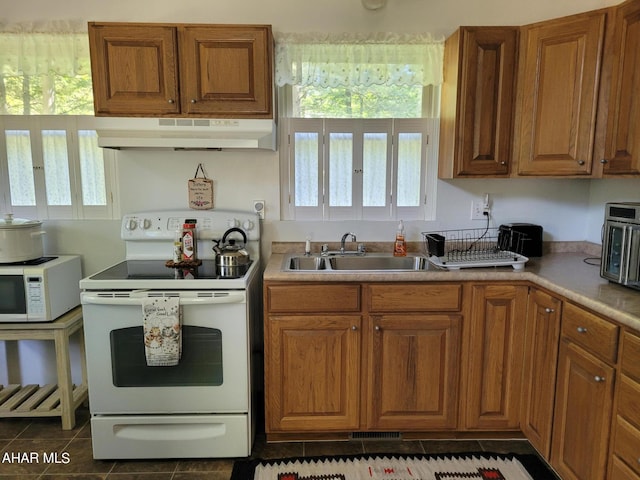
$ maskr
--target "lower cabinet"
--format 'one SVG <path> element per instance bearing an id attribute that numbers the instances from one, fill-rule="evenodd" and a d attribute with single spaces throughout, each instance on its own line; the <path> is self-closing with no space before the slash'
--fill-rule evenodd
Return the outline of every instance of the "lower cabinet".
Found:
<path id="1" fill-rule="evenodd" d="M 521 402 L 521 416 L 520 423 L 521 429 L 530 442 L 543 457 L 548 459 L 550 455 L 556 376 L 562 302 L 561 300 L 539 289 L 531 288 L 529 294 L 525 332 L 523 384 Z"/>
<path id="2" fill-rule="evenodd" d="M 472 285 L 471 290 L 471 311 L 465 336 L 466 353 L 463 357 L 466 368 L 466 397 L 464 411 L 464 427 L 468 429 L 499 430 L 519 430 L 521 384 L 522 380 L 524 333 L 526 317 L 528 286 L 506 285 Z"/>
<path id="3" fill-rule="evenodd" d="M 337 295 L 335 284 L 291 284 L 265 283 L 265 381 L 267 434 L 342 432 L 365 430 L 388 431 L 419 431 L 453 429 L 457 426 L 460 359 L 462 286 L 458 284 L 343 284 L 343 296 Z"/>
<path id="4" fill-rule="evenodd" d="M 559 353 L 551 458 L 551 463 L 563 480 L 602 480 L 606 478 L 607 458 L 615 379 L 614 363 L 617 355 L 618 327 L 604 319 L 571 304 L 565 304 L 563 308 L 562 329 Z"/>
<path id="5" fill-rule="evenodd" d="M 360 390 L 361 316 L 315 315 L 299 316 L 273 316 L 269 318 L 268 351 L 266 385 L 267 419 L 269 430 L 292 431 L 350 431 L 359 429 Z"/>
<path id="6" fill-rule="evenodd" d="M 626 331 L 623 335 L 620 366 L 621 374 L 617 387 L 612 433 L 611 448 L 611 453 L 608 478 L 618 480 L 640 480 L 640 337 Z"/>
<path id="7" fill-rule="evenodd" d="M 366 428 L 374 430 L 399 430 L 412 431 L 455 428 L 457 423 L 458 383 L 461 319 L 460 315 L 389 314 L 371 316 L 369 322 L 367 398 L 366 406 L 367 416 Z"/>

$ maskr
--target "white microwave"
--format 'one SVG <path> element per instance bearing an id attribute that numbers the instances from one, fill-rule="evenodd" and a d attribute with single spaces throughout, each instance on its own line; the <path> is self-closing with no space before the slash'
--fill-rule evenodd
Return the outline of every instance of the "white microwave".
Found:
<path id="1" fill-rule="evenodd" d="M 80 304 L 80 295 L 79 282 L 81 278 L 81 263 L 80 256 L 74 255 L 61 255 L 44 257 L 28 262 L 23 262 L 19 264 L 0 264 L 0 322 L 8 323 L 33 322 L 51 322 Z"/>

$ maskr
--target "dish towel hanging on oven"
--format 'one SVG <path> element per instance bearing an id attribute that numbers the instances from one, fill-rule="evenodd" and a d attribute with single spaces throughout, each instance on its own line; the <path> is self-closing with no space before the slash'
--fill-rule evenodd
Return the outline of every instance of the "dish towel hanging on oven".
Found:
<path id="1" fill-rule="evenodd" d="M 181 326 L 181 308 L 179 304 L 179 297 L 145 297 L 142 303 L 145 353 L 147 366 L 174 366 L 178 364 L 181 356 L 182 345 Z"/>

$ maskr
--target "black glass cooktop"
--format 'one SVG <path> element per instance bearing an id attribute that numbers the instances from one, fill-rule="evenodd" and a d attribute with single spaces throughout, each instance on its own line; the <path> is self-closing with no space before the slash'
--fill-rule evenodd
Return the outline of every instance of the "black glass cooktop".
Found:
<path id="1" fill-rule="evenodd" d="M 141 280 L 152 279 L 163 280 L 186 279 L 190 280 L 197 279 L 221 279 L 240 278 L 244 276 L 244 273 L 234 276 L 232 270 L 227 269 L 224 276 L 218 272 L 214 260 L 203 260 L 200 266 L 193 268 L 179 268 L 167 267 L 165 261 L 161 260 L 129 260 L 117 264 L 90 277 L 92 280 Z"/>

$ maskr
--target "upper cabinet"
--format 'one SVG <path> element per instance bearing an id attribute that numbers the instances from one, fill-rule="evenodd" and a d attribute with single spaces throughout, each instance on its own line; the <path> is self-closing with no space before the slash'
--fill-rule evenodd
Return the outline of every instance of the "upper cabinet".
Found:
<path id="1" fill-rule="evenodd" d="M 604 174 L 640 174 L 640 113 L 640 56 L 637 51 L 640 44 L 640 0 L 633 0 L 620 5 L 615 11 L 613 37 L 610 47 L 606 53 L 612 58 L 611 75 L 611 83 L 608 106 L 605 152 L 602 161 Z"/>
<path id="2" fill-rule="evenodd" d="M 545 175 L 556 176 L 591 175 L 592 171 L 601 62 L 604 40 L 606 12 L 596 11 L 523 27 L 521 48 L 517 113 L 514 154 L 518 162 L 517 174 L 522 175 Z"/>
<path id="3" fill-rule="evenodd" d="M 505 176 L 510 173 L 511 141 L 518 32 L 518 27 L 461 27 L 445 41 L 444 78 L 441 102 L 441 129 L 439 163 L 439 178 L 491 176 Z"/>
<path id="4" fill-rule="evenodd" d="M 640 174 L 640 95 L 640 57 L 637 52 L 640 41 L 640 0 L 629 0 L 617 6 L 518 27 L 461 27 L 445 42 L 444 83 L 442 88 L 439 178 L 476 177 L 571 177 L 636 176 Z"/>
<path id="5" fill-rule="evenodd" d="M 184 116 L 228 118 L 273 118 L 273 39 L 270 25 L 215 25 L 104 23 L 90 22 L 89 29 L 95 111 L 97 116 Z"/>

